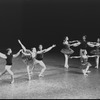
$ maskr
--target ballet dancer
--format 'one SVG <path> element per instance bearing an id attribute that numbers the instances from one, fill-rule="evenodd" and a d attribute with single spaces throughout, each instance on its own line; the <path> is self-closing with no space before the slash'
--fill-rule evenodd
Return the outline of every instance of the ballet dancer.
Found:
<path id="1" fill-rule="evenodd" d="M 43 61 L 44 56 L 44 52 L 45 53 L 49 51 L 57 45 L 53 45 L 46 49 L 45 48 L 44 50 L 42 45 L 39 45 L 39 50 L 37 52 L 35 48 L 32 49 L 32 54 L 33 56 L 31 56 L 35 58 L 34 60 L 34 64 L 32 65 L 34 65 L 31 72 L 31 74 L 34 69 L 36 64 L 38 64 L 43 67 L 43 68 L 40 73 L 39 76 L 39 77 L 44 76 L 43 74 L 46 69 L 46 66 Z M 35 54 L 35 53 L 36 53 L 36 54 Z M 36 55 L 36 57 L 35 56 Z"/>
<path id="2" fill-rule="evenodd" d="M 18 50 L 20 51 L 16 54 L 12 54 L 12 49 L 10 48 L 7 49 L 7 54 L 4 54 L 0 52 L 0 57 L 6 60 L 6 63 L 4 71 L 1 73 L 0 77 L 6 73 L 7 71 L 11 76 L 11 84 L 14 83 L 14 74 L 11 70 L 12 64 L 12 59 L 18 56 L 22 50 Z"/>
<path id="3" fill-rule="evenodd" d="M 81 60 L 81 65 L 82 65 L 82 72 L 84 75 L 88 76 L 88 73 L 90 73 L 91 71 L 89 71 L 90 66 L 93 66 L 88 62 L 88 59 L 89 57 L 96 57 L 96 55 L 92 55 L 92 56 L 87 55 L 87 51 L 86 50 L 84 50 L 80 53 L 80 56 L 73 56 L 69 58 L 82 58 L 80 59 Z M 83 69 L 85 67 L 85 69 Z M 82 59 L 82 60 L 81 59 Z"/>
<path id="4" fill-rule="evenodd" d="M 63 53 L 65 57 L 65 62 L 64 67 L 67 68 L 67 71 L 69 67 L 68 63 L 68 59 L 70 55 L 74 53 L 74 50 L 71 49 L 70 46 L 74 46 L 75 47 L 81 44 L 79 43 L 81 42 L 76 41 L 78 40 L 70 41 L 69 40 L 68 36 L 66 36 L 64 41 L 63 42 L 64 47 L 65 48 L 61 49 L 61 53 Z M 74 43 L 75 42 L 77 43 Z"/>
<path id="5" fill-rule="evenodd" d="M 32 52 L 28 49 L 26 49 L 26 48 L 19 39 L 18 41 L 21 46 L 23 50 L 22 51 L 22 60 L 25 64 L 27 67 L 28 79 L 31 80 L 31 76 L 30 67 L 33 63 L 33 61 Z"/>
<path id="6" fill-rule="evenodd" d="M 86 50 L 87 48 L 87 44 L 86 35 L 85 35 L 81 38 L 83 39 L 79 41 L 80 43 L 81 48 L 80 50 L 80 54 L 81 56 L 82 51 L 88 51 Z"/>
<path id="7" fill-rule="evenodd" d="M 99 63 L 100 51 L 100 37 L 99 39 L 98 37 L 97 42 L 89 42 L 87 43 L 91 46 L 89 47 L 96 47 L 96 49 L 91 51 L 90 53 L 96 55 L 97 55 L 96 60 L 96 64 L 95 68 L 99 69 L 97 68 L 99 68 Z"/>

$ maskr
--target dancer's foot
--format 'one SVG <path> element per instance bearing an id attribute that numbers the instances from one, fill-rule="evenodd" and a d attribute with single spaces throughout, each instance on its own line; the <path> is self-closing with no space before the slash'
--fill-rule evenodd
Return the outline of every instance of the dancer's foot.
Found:
<path id="1" fill-rule="evenodd" d="M 12 80 L 11 83 L 12 85 L 14 82 L 14 80 Z"/>
<path id="2" fill-rule="evenodd" d="M 69 68 L 68 64 L 67 66 L 63 66 L 68 69 Z"/>
<path id="3" fill-rule="evenodd" d="M 39 77 L 44 77 L 44 75 L 40 74 Z"/>
<path id="4" fill-rule="evenodd" d="M 90 73 L 91 71 L 88 70 L 86 73 Z"/>
<path id="5" fill-rule="evenodd" d="M 88 76 L 88 75 L 85 70 L 82 70 L 82 71 L 84 75 L 84 76 Z"/>
<path id="6" fill-rule="evenodd" d="M 98 66 L 96 66 L 94 67 L 98 69 Z"/>

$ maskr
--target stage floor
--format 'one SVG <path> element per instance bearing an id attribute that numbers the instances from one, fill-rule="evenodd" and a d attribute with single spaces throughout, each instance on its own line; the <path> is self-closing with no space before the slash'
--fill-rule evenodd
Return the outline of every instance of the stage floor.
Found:
<path id="1" fill-rule="evenodd" d="M 45 72 L 44 73 L 44 77 L 39 78 L 38 75 L 41 69 L 41 66 L 37 65 L 36 66 L 33 72 L 32 80 L 28 82 L 28 78 L 25 64 L 22 61 L 20 57 L 14 59 L 13 61 L 14 63 L 12 69 L 15 75 L 15 82 L 14 84 L 10 84 L 10 75 L 8 75 L 8 73 L 0 78 L 0 99 L 100 99 L 100 67 L 98 70 L 93 67 L 90 68 L 91 72 L 86 78 L 82 73 L 80 68 L 79 67 L 80 65 L 79 60 L 71 59 L 69 60 L 69 64 L 70 66 L 69 71 L 65 71 L 67 70 L 63 67 L 64 62 L 64 58 L 63 55 L 51 54 L 46 54 L 44 60 L 45 65 L 46 63 L 47 68 Z M 5 62 L 3 59 L 0 59 L 0 72 L 2 72 L 4 70 L 4 66 Z M 95 65 L 94 63 L 93 65 Z"/>

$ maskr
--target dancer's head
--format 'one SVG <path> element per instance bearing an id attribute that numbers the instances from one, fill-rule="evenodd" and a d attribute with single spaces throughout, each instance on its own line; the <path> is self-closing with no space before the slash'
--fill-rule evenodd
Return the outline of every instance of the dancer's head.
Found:
<path id="1" fill-rule="evenodd" d="M 32 49 L 32 52 L 36 52 L 36 48 L 34 46 Z"/>
<path id="2" fill-rule="evenodd" d="M 40 43 L 39 48 L 39 50 L 42 50 L 43 47 Z"/>
<path id="3" fill-rule="evenodd" d="M 12 49 L 10 48 L 5 49 L 7 50 L 7 54 L 11 54 L 12 53 Z"/>
<path id="4" fill-rule="evenodd" d="M 67 35 L 65 38 L 65 41 L 68 41 L 69 39 Z"/>
<path id="5" fill-rule="evenodd" d="M 97 42 L 100 43 L 100 38 L 99 39 L 98 37 Z"/>
<path id="6" fill-rule="evenodd" d="M 84 40 L 86 40 L 86 35 L 85 35 L 81 38 Z"/>

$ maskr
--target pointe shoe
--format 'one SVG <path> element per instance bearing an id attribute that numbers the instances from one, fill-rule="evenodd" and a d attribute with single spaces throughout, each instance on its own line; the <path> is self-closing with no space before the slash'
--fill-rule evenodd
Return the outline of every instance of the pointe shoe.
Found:
<path id="1" fill-rule="evenodd" d="M 44 77 L 44 75 L 40 74 L 39 77 Z"/>
<path id="2" fill-rule="evenodd" d="M 70 67 L 68 66 L 63 66 L 68 69 Z"/>
<path id="3" fill-rule="evenodd" d="M 88 71 L 85 73 L 90 73 L 92 71 Z"/>
<path id="4" fill-rule="evenodd" d="M 98 69 L 98 66 L 96 66 L 94 67 Z"/>
<path id="5" fill-rule="evenodd" d="M 88 75 L 85 70 L 82 70 L 82 71 L 84 75 L 84 76 L 88 76 Z"/>
<path id="6" fill-rule="evenodd" d="M 12 80 L 11 83 L 12 85 L 14 82 L 14 80 Z"/>

